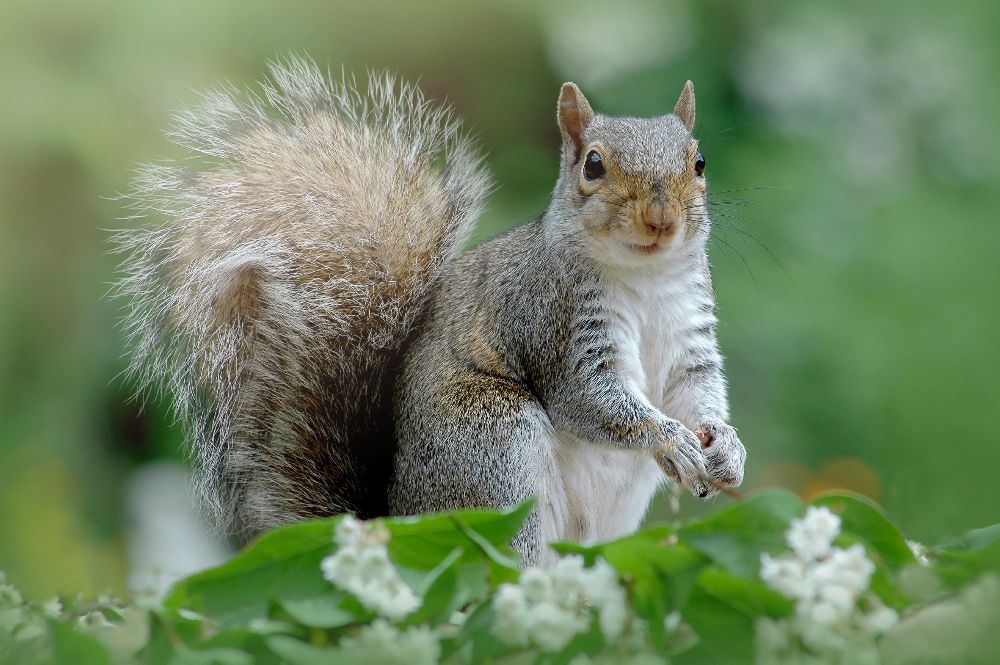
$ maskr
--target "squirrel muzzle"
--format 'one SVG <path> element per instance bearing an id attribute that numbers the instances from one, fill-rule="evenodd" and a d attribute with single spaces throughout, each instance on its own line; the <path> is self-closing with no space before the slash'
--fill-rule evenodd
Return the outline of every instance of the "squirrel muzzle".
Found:
<path id="1" fill-rule="evenodd" d="M 680 227 L 681 216 L 672 204 L 666 203 L 651 202 L 637 206 L 638 217 L 635 221 L 640 237 L 651 240 L 664 239 L 671 239 L 677 232 Z"/>

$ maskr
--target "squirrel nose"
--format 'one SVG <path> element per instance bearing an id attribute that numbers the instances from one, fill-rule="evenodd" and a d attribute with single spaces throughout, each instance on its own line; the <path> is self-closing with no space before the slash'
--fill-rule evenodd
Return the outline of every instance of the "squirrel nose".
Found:
<path id="1" fill-rule="evenodd" d="M 658 233 L 671 230 L 675 223 L 671 220 L 669 221 L 662 220 L 654 222 L 648 220 L 645 224 L 646 228 L 650 233 Z"/>
<path id="2" fill-rule="evenodd" d="M 651 233 L 659 233 L 672 230 L 677 221 L 675 215 L 666 206 L 656 205 L 649 208 L 645 217 L 644 223 L 647 230 Z"/>

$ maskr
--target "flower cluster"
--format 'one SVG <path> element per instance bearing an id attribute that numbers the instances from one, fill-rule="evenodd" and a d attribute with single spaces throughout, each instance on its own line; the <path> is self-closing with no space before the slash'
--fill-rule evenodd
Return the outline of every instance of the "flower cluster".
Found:
<path id="1" fill-rule="evenodd" d="M 335 529 L 334 539 L 338 546 L 338 551 L 322 560 L 321 566 L 324 577 L 333 584 L 355 595 L 364 606 L 389 619 L 398 620 L 419 607 L 421 600 L 404 582 L 389 558 L 386 546 L 390 536 L 388 530 L 378 521 L 362 522 L 348 514 L 340 520 Z"/>
<path id="2" fill-rule="evenodd" d="M 14 587 L 7 583 L 4 575 L 0 572 L 0 636 L 18 638 L 21 631 L 26 628 L 24 621 L 23 599 L 19 591 Z"/>
<path id="3" fill-rule="evenodd" d="M 401 630 L 384 619 L 378 619 L 370 624 L 360 628 L 356 635 L 344 637 L 338 646 L 336 656 L 331 662 L 354 663 L 358 665 L 433 665 L 439 662 L 440 654 L 440 645 L 437 636 L 433 630 L 426 626 L 416 626 Z"/>
<path id="4" fill-rule="evenodd" d="M 17 588 L 7 583 L 5 574 L 0 570 L 0 655 L 3 655 L 3 642 L 10 640 L 17 642 L 23 642 L 31 640 L 43 633 L 46 619 L 59 616 L 62 610 L 59 600 L 55 599 L 43 604 L 32 604 L 26 603 Z"/>
<path id="5" fill-rule="evenodd" d="M 869 589 L 875 566 L 867 557 L 863 545 L 856 544 L 845 549 L 832 545 L 840 530 L 840 519 L 825 507 L 810 507 L 803 518 L 793 520 L 786 534 L 786 541 L 792 551 L 777 557 L 762 554 L 760 577 L 769 586 L 795 602 L 795 614 L 790 618 L 776 621 L 763 618 L 756 623 L 758 663 L 776 664 L 805 662 L 840 663 L 842 657 L 849 657 L 851 663 L 878 663 L 875 639 L 889 630 L 898 620 L 896 612 L 882 603 Z M 803 661 L 803 653 L 813 655 Z"/>
<path id="6" fill-rule="evenodd" d="M 575 636 L 589 631 L 594 613 L 596 613 L 600 629 L 608 642 L 616 640 L 624 634 L 630 617 L 625 592 L 620 585 L 617 572 L 603 560 L 598 560 L 592 568 L 584 568 L 583 557 L 572 555 L 563 558 L 549 570 L 530 568 L 521 573 L 518 584 L 503 584 L 492 602 L 496 617 L 493 629 L 494 634 L 507 644 L 518 646 L 535 645 L 544 651 L 558 651 L 567 645 Z"/>
<path id="7" fill-rule="evenodd" d="M 928 566 L 931 562 L 928 553 L 928 548 L 921 543 L 910 539 L 906 539 L 906 543 L 917 562 L 922 566 Z"/>

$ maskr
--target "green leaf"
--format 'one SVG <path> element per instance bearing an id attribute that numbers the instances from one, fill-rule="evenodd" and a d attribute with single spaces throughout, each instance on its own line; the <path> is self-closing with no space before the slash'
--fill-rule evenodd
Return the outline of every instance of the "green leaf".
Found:
<path id="1" fill-rule="evenodd" d="M 912 602 L 903 591 L 890 571 L 885 565 L 878 564 L 876 568 L 871 580 L 871 589 L 888 606 L 899 611 L 906 609 Z"/>
<path id="2" fill-rule="evenodd" d="M 983 574 L 989 572 L 1000 573 L 1000 539 L 991 543 L 967 550 L 943 550 L 936 553 L 937 562 L 931 567 L 948 587 L 956 588 L 968 584 Z"/>
<path id="3" fill-rule="evenodd" d="M 841 532 L 859 537 L 868 545 L 868 549 L 877 553 L 886 564 L 895 569 L 914 563 L 916 560 L 900 531 L 888 518 L 879 506 L 867 498 L 860 495 L 845 493 L 825 494 L 813 501 L 813 505 L 825 506 L 840 517 L 842 522 Z"/>
<path id="4" fill-rule="evenodd" d="M 291 621 L 274 619 L 257 619 L 248 623 L 245 631 L 241 631 L 253 638 L 264 637 L 276 634 L 300 635 L 305 633 L 303 626 Z M 271 613 L 275 614 L 277 610 L 284 611 L 276 602 Z"/>
<path id="5" fill-rule="evenodd" d="M 433 570 L 422 579 L 419 587 L 414 588 L 423 599 L 421 606 L 405 620 L 405 625 L 419 625 L 423 623 L 437 624 L 449 618 L 452 612 L 459 607 L 463 599 L 458 598 L 459 586 L 459 579 L 455 569 L 456 563 L 462 556 L 463 552 L 462 548 L 457 548 Z"/>
<path id="6" fill-rule="evenodd" d="M 474 610 L 465 622 L 456 641 L 456 650 L 460 657 L 460 662 L 473 663 L 490 663 L 504 656 L 524 650 L 524 647 L 514 647 L 508 645 L 495 636 L 492 629 L 495 621 L 495 614 L 491 602 L 485 602 Z"/>
<path id="7" fill-rule="evenodd" d="M 329 665 L 336 662 L 336 649 L 330 648 L 317 647 L 302 641 L 286 636 L 273 636 L 266 639 L 268 647 L 285 662 L 295 665 Z"/>
<path id="8" fill-rule="evenodd" d="M 217 662 L 217 658 L 221 665 L 239 665 L 243 663 L 251 663 L 255 665 L 277 665 L 277 660 L 267 647 L 265 641 L 269 636 L 258 635 L 257 630 L 229 629 L 211 636 L 201 643 L 193 646 L 183 645 L 183 651 L 193 658 L 202 659 L 196 662 Z M 287 635 L 282 631 L 281 636 Z"/>
<path id="9" fill-rule="evenodd" d="M 332 549 L 332 531 L 336 518 L 297 523 L 266 533 L 227 563 L 177 582 L 165 599 L 164 606 L 171 609 L 187 608 L 209 616 L 223 625 L 241 625 L 254 618 L 266 618 L 270 601 L 316 597 L 329 592 L 330 585 L 322 576 L 319 563 Z"/>
<path id="10" fill-rule="evenodd" d="M 107 650 L 102 643 L 95 638 L 77 631 L 69 625 L 55 620 L 50 620 L 48 624 L 49 632 L 52 642 L 55 660 L 60 665 L 109 665 L 110 659 Z"/>
<path id="11" fill-rule="evenodd" d="M 178 645 L 174 656 L 169 665 L 255 665 L 258 661 L 250 654 L 237 648 L 230 648 L 226 647 L 201 650 L 188 647 L 183 645 Z"/>
<path id="12" fill-rule="evenodd" d="M 647 623 L 654 643 L 663 647 L 667 638 L 663 625 L 665 617 L 672 611 L 681 608 L 686 603 L 701 569 L 709 563 L 708 559 L 685 544 L 663 545 L 647 542 L 629 540 L 608 545 L 603 552 L 604 558 L 623 575 L 629 585 L 630 600 L 635 610 Z"/>
<path id="13" fill-rule="evenodd" d="M 519 562 L 515 556 L 502 552 L 492 543 L 488 539 L 481 535 L 474 529 L 464 523 L 464 521 L 457 515 L 451 517 L 454 523 L 464 535 L 477 545 L 482 552 L 486 555 L 489 560 L 503 567 L 514 569 L 518 568 Z M 507 545 L 506 541 L 502 544 Z"/>
<path id="14" fill-rule="evenodd" d="M 533 507 L 530 501 L 508 511 L 472 510 L 433 514 L 417 518 L 402 518 L 386 519 L 385 523 L 392 535 L 388 548 L 390 556 L 397 565 L 416 570 L 432 570 L 456 548 L 463 548 L 462 561 L 490 560 L 501 575 L 503 570 L 513 571 L 510 544 Z"/>
<path id="15" fill-rule="evenodd" d="M 296 602 L 312 600 L 321 603 L 330 598 L 332 587 L 322 576 L 319 562 L 333 550 L 332 535 L 334 526 L 340 517 L 299 523 L 279 528 L 262 536 L 227 563 L 179 581 L 164 600 L 164 607 L 174 610 L 185 608 L 207 616 L 224 627 L 238 627 L 253 619 L 266 619 L 271 602 L 297 609 Z M 425 573 L 431 573 L 424 586 L 430 586 L 438 574 L 433 571 L 458 550 L 463 563 L 487 562 L 496 582 L 516 577 L 515 560 L 508 545 L 532 507 L 530 502 L 508 511 L 471 510 L 413 518 L 397 518 L 383 520 L 392 536 L 388 545 L 389 556 L 410 579 L 420 580 Z M 341 610 L 352 612 L 357 619 L 366 619 L 370 613 L 347 599 L 338 605 Z M 330 612 L 317 621 L 344 624 L 346 617 Z"/>
<path id="16" fill-rule="evenodd" d="M 677 655 L 673 661 L 680 665 L 712 663 L 712 665 L 750 665 L 753 661 L 754 619 L 731 605 L 712 595 L 699 585 L 693 592 L 689 601 L 683 612 L 684 619 L 698 635 L 698 643 Z"/>
<path id="17" fill-rule="evenodd" d="M 764 552 L 776 552 L 785 548 L 784 534 L 791 519 L 802 514 L 804 509 L 800 500 L 792 494 L 784 491 L 769 491 L 755 496 L 743 502 L 723 509 L 683 526 L 678 532 L 680 538 L 730 572 L 745 578 L 755 578 L 759 567 L 760 554 Z"/>
<path id="18" fill-rule="evenodd" d="M 149 634 L 147 643 L 140 652 L 141 662 L 145 665 L 168 665 L 174 653 L 173 638 L 171 640 L 172 630 L 164 616 L 156 612 L 151 612 L 149 620 Z"/>
<path id="19" fill-rule="evenodd" d="M 346 594 L 334 591 L 326 595 L 306 598 L 289 598 L 278 602 L 279 606 L 293 619 L 304 626 L 325 629 L 337 628 L 352 624 L 358 620 L 356 614 L 341 606 Z"/>
<path id="20" fill-rule="evenodd" d="M 671 539 L 676 540 L 673 528 L 667 525 L 658 524 L 643 528 L 627 536 L 612 540 L 587 545 L 575 542 L 565 541 L 550 543 L 550 547 L 561 555 L 577 554 L 583 557 L 586 566 L 592 566 L 597 558 L 602 555 L 604 549 L 610 545 L 631 542 L 647 542 L 663 544 L 670 544 Z"/>
<path id="21" fill-rule="evenodd" d="M 931 568 L 948 587 L 956 588 L 970 582 L 985 572 L 1000 572 L 1000 524 L 970 531 L 963 535 L 946 541 L 933 549 L 932 556 L 934 563 Z"/>
<path id="22" fill-rule="evenodd" d="M 794 610 L 794 603 L 758 580 L 749 580 L 732 574 L 717 567 L 709 567 L 702 572 L 698 579 L 698 586 L 710 595 L 748 617 L 766 616 L 772 618 L 781 618 L 789 615 Z"/>
<path id="23" fill-rule="evenodd" d="M 602 551 L 603 545 L 588 545 L 567 541 L 558 541 L 560 542 L 549 543 L 549 547 L 561 556 L 570 555 L 579 555 L 583 557 L 586 566 L 592 566 L 595 561 Z"/>
<path id="24" fill-rule="evenodd" d="M 985 548 L 1000 540 L 1000 524 L 994 524 L 994 525 L 972 530 L 958 537 L 950 539 L 940 544 L 933 549 L 936 551 L 942 550 L 963 551 L 977 550 Z"/>
<path id="25" fill-rule="evenodd" d="M 682 613 L 684 619 L 698 635 L 699 642 L 676 655 L 675 662 L 679 664 L 697 663 L 750 664 L 753 656 L 754 623 L 758 617 L 781 618 L 789 615 L 794 610 L 794 603 L 769 588 L 761 582 L 737 576 L 718 567 L 708 567 L 699 576 L 697 586 Z"/>

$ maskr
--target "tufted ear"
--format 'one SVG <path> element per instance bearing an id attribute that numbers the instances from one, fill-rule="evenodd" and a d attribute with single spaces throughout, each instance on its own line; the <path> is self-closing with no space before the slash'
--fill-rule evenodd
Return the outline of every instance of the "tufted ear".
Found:
<path id="1" fill-rule="evenodd" d="M 557 111 L 558 121 L 563 140 L 563 153 L 568 163 L 575 164 L 579 159 L 583 146 L 583 134 L 593 117 L 593 112 L 589 103 L 578 86 L 570 81 L 562 85 L 558 102 Z"/>
<path id="2" fill-rule="evenodd" d="M 695 111 L 696 107 L 694 89 L 692 82 L 689 79 L 684 86 L 673 112 L 682 122 L 689 131 L 693 131 L 695 123 Z"/>

